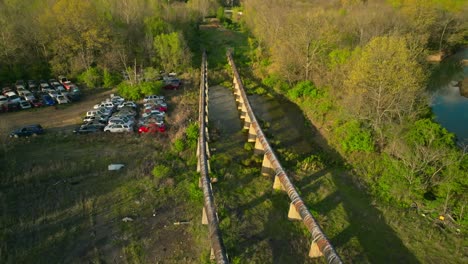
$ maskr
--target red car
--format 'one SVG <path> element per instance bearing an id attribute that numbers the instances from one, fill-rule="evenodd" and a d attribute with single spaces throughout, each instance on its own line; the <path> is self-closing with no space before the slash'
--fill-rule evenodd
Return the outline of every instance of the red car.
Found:
<path id="1" fill-rule="evenodd" d="M 166 81 L 165 86 L 162 88 L 166 89 L 171 90 L 176 90 L 180 88 L 182 84 L 182 82 L 178 79 L 171 79 L 173 80 Z"/>
<path id="2" fill-rule="evenodd" d="M 39 107 L 43 106 L 42 102 L 39 100 L 35 99 L 31 101 L 30 102 L 33 107 Z"/>
<path id="3" fill-rule="evenodd" d="M 160 132 L 162 133 L 166 131 L 166 127 L 164 124 L 160 125 L 154 124 L 149 124 L 141 126 L 140 126 L 138 130 L 138 133 L 155 133 Z"/>
<path id="4" fill-rule="evenodd" d="M 75 85 L 69 81 L 66 81 L 62 82 L 62 84 L 65 88 L 67 91 L 71 90 Z"/>

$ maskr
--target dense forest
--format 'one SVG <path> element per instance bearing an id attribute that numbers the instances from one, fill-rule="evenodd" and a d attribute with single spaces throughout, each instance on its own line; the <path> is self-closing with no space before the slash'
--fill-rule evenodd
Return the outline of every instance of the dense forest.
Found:
<path id="1" fill-rule="evenodd" d="M 197 22 L 211 9 L 215 10 L 219 3 L 213 0 L 171 1 L 155 0 L 96 0 L 36 0 L 32 1 L 22 0 L 0 1 L 0 82 L 5 84 L 20 79 L 43 79 L 60 74 L 78 78 L 91 87 L 103 84 L 108 87 L 118 83 L 123 71 L 129 71 L 130 78 L 144 74 L 143 69 L 148 68 L 149 79 L 154 76 L 156 70 L 180 71 L 189 65 L 191 56 L 186 42 L 194 36 Z"/>
<path id="2" fill-rule="evenodd" d="M 89 87 L 121 87 L 126 96 L 138 98 L 138 84 L 143 80 L 152 80 L 161 70 L 180 72 L 199 67 L 193 62 L 197 46 L 198 24 L 207 16 L 216 16 L 249 36 L 250 50 L 242 57 L 242 73 L 249 72 L 252 79 L 260 80 L 262 88 L 246 86 L 254 93 L 267 92 L 284 96 L 299 106 L 316 127 L 321 127 L 327 139 L 346 161 L 343 166 L 353 172 L 356 182 L 380 201 L 402 208 L 412 208 L 435 219 L 443 219 L 448 229 L 466 232 L 468 225 L 467 209 L 468 197 L 468 159 L 466 146 L 460 146 L 453 135 L 434 121 L 429 105 L 428 78 L 435 66 L 425 60 L 431 54 L 449 54 L 468 44 L 468 3 L 463 0 L 257 0 L 232 1 L 200 0 L 178 1 L 153 0 L 0 0 L 0 83 L 5 84 L 20 79 L 43 79 L 60 75 L 67 75 L 76 78 Z M 224 16 L 222 5 L 229 7 L 236 4 L 234 15 L 229 19 Z M 336 164 L 324 153 L 316 162 Z M 129 80 L 121 85 L 123 76 L 127 76 Z"/>
<path id="3" fill-rule="evenodd" d="M 419 0 L 366 1 L 354 0 L 328 1 L 295 1 L 271 0 L 267 6 L 262 0 L 244 1 L 244 17 L 239 22 L 253 34 L 250 43 L 252 50 L 249 56 L 255 75 L 264 85 L 285 96 L 299 105 L 317 127 L 324 127 L 329 140 L 348 162 L 360 183 L 381 200 L 406 208 L 414 208 L 435 218 L 447 219 L 450 227 L 467 227 L 466 207 L 468 200 L 468 160 L 465 146 L 457 146 L 454 136 L 434 121 L 429 107 L 428 76 L 435 66 L 426 62 L 427 55 L 438 53 L 448 54 L 468 43 L 467 16 L 468 6 L 465 1 Z"/>

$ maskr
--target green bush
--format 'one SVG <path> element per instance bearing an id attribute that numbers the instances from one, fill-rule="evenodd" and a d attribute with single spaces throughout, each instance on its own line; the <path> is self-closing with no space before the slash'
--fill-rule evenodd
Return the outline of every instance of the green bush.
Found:
<path id="1" fill-rule="evenodd" d="M 186 132 L 186 134 L 187 142 L 190 148 L 195 148 L 197 144 L 199 135 L 199 130 L 198 123 L 192 123 L 187 127 Z"/>
<path id="2" fill-rule="evenodd" d="M 362 151 L 367 152 L 374 152 L 374 144 L 372 136 L 369 130 L 361 128 L 361 126 L 359 122 L 355 120 L 351 120 L 338 127 L 336 131 L 337 136 L 340 140 L 342 149 L 346 152 Z"/>
<path id="3" fill-rule="evenodd" d="M 144 82 L 137 84 L 133 85 L 127 81 L 120 83 L 117 87 L 118 91 L 122 96 L 131 100 L 137 100 L 142 98 L 143 96 L 148 95 L 155 94 L 159 94 L 161 91 L 163 84 L 161 81 L 151 82 Z"/>
<path id="4" fill-rule="evenodd" d="M 80 82 L 84 83 L 87 87 L 91 88 L 95 88 L 101 86 L 102 82 L 102 76 L 100 70 L 96 67 L 91 67 L 81 74 L 78 78 Z"/>
<path id="5" fill-rule="evenodd" d="M 319 98 L 321 94 L 320 93 L 316 86 L 310 81 L 302 81 L 298 83 L 297 83 L 293 88 L 288 91 L 287 95 L 292 99 L 296 99 L 300 98 L 305 97 Z"/>
<path id="6" fill-rule="evenodd" d="M 175 141 L 173 145 L 173 150 L 178 153 L 179 153 L 185 150 L 185 143 L 183 139 L 179 139 L 175 140 Z"/>
<path id="7" fill-rule="evenodd" d="M 312 155 L 308 157 L 307 157 L 303 160 L 299 162 L 298 163 L 298 168 L 302 170 L 303 171 L 309 171 L 314 172 L 322 169 L 326 166 L 325 165 L 321 157 L 317 155 Z"/>
<path id="8" fill-rule="evenodd" d="M 219 7 L 217 10 L 216 16 L 219 20 L 220 22 L 224 22 L 225 16 L 224 12 L 224 8 L 223 7 Z"/>
<path id="9" fill-rule="evenodd" d="M 164 165 L 157 165 L 153 168 L 152 172 L 153 176 L 157 179 L 161 179 L 169 176 L 170 170 L 171 172 L 170 168 Z"/>
<path id="10" fill-rule="evenodd" d="M 128 82 L 127 81 L 120 83 L 117 87 L 117 89 L 121 96 L 122 96 L 131 100 L 137 100 L 141 98 L 142 96 L 140 92 L 139 87 L 136 85 L 132 85 Z"/>
<path id="11" fill-rule="evenodd" d="M 252 151 L 254 148 L 254 143 L 250 142 L 246 142 L 244 145 L 244 150 L 248 151 Z"/>
<path id="12" fill-rule="evenodd" d="M 282 81 L 279 75 L 271 75 L 266 78 L 262 80 L 262 84 L 266 86 L 274 89 L 274 90 L 279 92 L 282 93 L 288 90 L 289 89 L 289 85 L 286 82 Z"/>
<path id="13" fill-rule="evenodd" d="M 111 88 L 118 84 L 120 81 L 120 79 L 118 75 L 110 72 L 106 69 L 104 69 L 103 74 L 103 87 L 106 88 Z"/>
<path id="14" fill-rule="evenodd" d="M 163 86 L 163 82 L 161 81 L 153 81 L 149 82 L 143 82 L 138 85 L 140 92 L 143 96 L 155 94 L 160 94 Z"/>
<path id="15" fill-rule="evenodd" d="M 417 120 L 410 128 L 406 135 L 407 142 L 411 145 L 415 145 L 430 146 L 439 148 L 444 147 L 454 147 L 455 144 L 454 139 L 454 134 L 450 133 L 444 128 L 439 124 L 430 119 L 426 119 Z"/>

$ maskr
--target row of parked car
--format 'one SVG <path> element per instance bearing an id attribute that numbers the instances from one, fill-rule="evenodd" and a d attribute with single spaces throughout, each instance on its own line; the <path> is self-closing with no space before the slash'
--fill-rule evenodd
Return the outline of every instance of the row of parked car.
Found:
<path id="1" fill-rule="evenodd" d="M 18 80 L 14 85 L 7 85 L 2 88 L 0 99 L 0 112 L 4 112 L 22 109 L 28 109 L 33 107 L 50 106 L 58 104 L 64 104 L 80 100 L 81 96 L 81 92 L 79 88 L 65 77 L 60 76 L 58 82 L 55 78 L 48 81 L 42 80 L 38 83 L 34 80 L 30 80 L 26 82 L 22 80 Z"/>
<path id="2" fill-rule="evenodd" d="M 128 101 L 119 96 L 111 95 L 111 97 L 97 104 L 90 110 L 86 112 L 82 125 L 74 130 L 73 132 L 77 134 L 86 134 L 100 132 L 118 133 L 138 131 L 140 133 L 161 132 L 165 132 L 166 128 L 164 122 L 165 113 L 167 110 L 167 105 L 163 96 L 152 96 L 144 98 L 143 113 L 138 121 L 139 105 L 133 101 Z"/>

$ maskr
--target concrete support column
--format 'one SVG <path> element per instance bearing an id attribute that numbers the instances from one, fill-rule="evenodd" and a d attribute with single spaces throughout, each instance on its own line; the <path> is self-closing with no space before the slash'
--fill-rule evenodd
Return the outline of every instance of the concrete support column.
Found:
<path id="1" fill-rule="evenodd" d="M 285 189 L 282 184 L 277 174 L 274 178 L 273 189 L 278 190 L 285 191 Z"/>
<path id="2" fill-rule="evenodd" d="M 205 208 L 203 205 L 202 216 L 202 225 L 208 225 L 208 221 Z"/>
<path id="3" fill-rule="evenodd" d="M 248 142 L 255 142 L 257 137 L 255 128 L 254 127 L 253 123 L 250 123 L 249 127 L 248 138 Z"/>
<path id="4" fill-rule="evenodd" d="M 213 248 L 211 248 L 210 259 L 210 260 L 214 261 L 212 260 L 215 260 L 215 256 Z"/>
<path id="5" fill-rule="evenodd" d="M 274 170 L 273 169 L 272 165 L 267 155 L 264 155 L 261 172 L 263 176 L 270 176 L 272 175 Z"/>
<path id="6" fill-rule="evenodd" d="M 197 159 L 197 172 L 200 172 L 201 169 L 200 158 L 199 156 Z"/>
<path id="7" fill-rule="evenodd" d="M 249 129 L 250 127 L 250 123 L 251 125 L 252 121 L 249 115 L 246 113 L 244 117 L 244 125 L 243 129 Z"/>
<path id="8" fill-rule="evenodd" d="M 204 142 L 206 143 L 206 154 L 208 160 L 211 156 L 208 144 L 208 142 Z"/>
<path id="9" fill-rule="evenodd" d="M 199 177 L 198 180 L 198 187 L 201 188 L 202 188 L 202 184 L 201 177 Z"/>
<path id="10" fill-rule="evenodd" d="M 248 114 L 247 115 L 247 110 L 245 104 L 243 103 L 241 103 L 240 108 L 241 112 L 240 117 L 241 119 L 245 119 L 245 118 Z"/>
<path id="11" fill-rule="evenodd" d="M 323 254 L 320 250 L 317 243 L 314 241 L 313 241 L 310 248 L 309 253 L 309 257 L 312 258 L 322 257 L 323 255 Z"/>
<path id="12" fill-rule="evenodd" d="M 291 220 L 302 220 L 301 216 L 300 215 L 296 209 L 293 203 L 291 201 L 288 214 L 288 219 Z"/>
<path id="13" fill-rule="evenodd" d="M 196 156 L 199 157 L 200 153 L 200 137 L 197 142 Z"/>
<path id="14" fill-rule="evenodd" d="M 264 149 L 263 145 L 260 140 L 259 137 L 256 137 L 255 145 L 254 150 L 254 154 L 262 154 L 264 153 Z"/>

